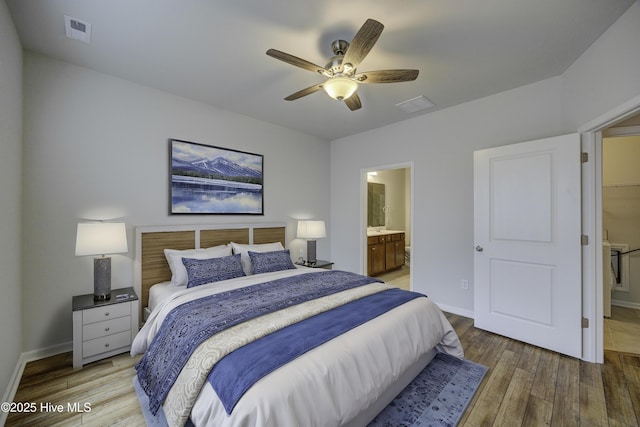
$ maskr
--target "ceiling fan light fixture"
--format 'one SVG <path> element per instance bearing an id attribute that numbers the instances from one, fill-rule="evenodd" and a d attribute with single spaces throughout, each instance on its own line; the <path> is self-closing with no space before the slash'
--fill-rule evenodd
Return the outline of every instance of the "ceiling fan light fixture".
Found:
<path id="1" fill-rule="evenodd" d="M 358 87 L 357 82 L 347 77 L 339 76 L 328 79 L 323 85 L 323 88 L 328 95 L 332 98 L 338 100 L 343 100 L 347 99 L 354 94 Z"/>

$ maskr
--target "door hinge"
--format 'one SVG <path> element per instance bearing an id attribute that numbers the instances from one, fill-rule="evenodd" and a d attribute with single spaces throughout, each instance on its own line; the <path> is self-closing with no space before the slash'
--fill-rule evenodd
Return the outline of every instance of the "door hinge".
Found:
<path id="1" fill-rule="evenodd" d="M 581 245 L 585 245 L 585 246 L 589 244 L 589 236 L 587 235 L 581 235 Z"/>
<path id="2" fill-rule="evenodd" d="M 587 152 L 581 152 L 581 163 L 587 163 L 588 161 L 588 157 L 589 157 Z"/>
<path id="3" fill-rule="evenodd" d="M 589 328 L 589 319 L 584 317 L 582 317 L 582 319 L 581 324 L 583 329 Z"/>

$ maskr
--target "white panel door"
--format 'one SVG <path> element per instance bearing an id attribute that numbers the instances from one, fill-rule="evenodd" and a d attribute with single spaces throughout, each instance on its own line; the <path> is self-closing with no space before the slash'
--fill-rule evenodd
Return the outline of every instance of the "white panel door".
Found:
<path id="1" fill-rule="evenodd" d="M 581 357 L 582 349 L 581 310 L 581 185 L 580 134 L 567 135 L 478 151 L 474 153 L 474 238 L 475 242 L 474 271 L 474 311 L 476 327 L 575 357 Z"/>

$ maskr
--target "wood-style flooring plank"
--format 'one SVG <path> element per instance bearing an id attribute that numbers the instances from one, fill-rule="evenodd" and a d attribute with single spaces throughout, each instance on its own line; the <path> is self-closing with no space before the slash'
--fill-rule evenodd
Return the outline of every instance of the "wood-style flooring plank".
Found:
<path id="1" fill-rule="evenodd" d="M 580 361 L 576 359 L 563 356 L 559 356 L 557 376 L 555 391 L 552 420 L 551 426 L 571 427 L 580 425 L 580 407 L 579 403 L 580 395 Z"/>
<path id="2" fill-rule="evenodd" d="M 640 356 L 627 357 L 627 355 L 620 355 L 620 359 L 622 363 L 622 367 L 633 408 L 638 424 L 640 424 L 640 366 L 636 365 L 636 363 L 640 362 Z"/>
<path id="3" fill-rule="evenodd" d="M 493 425 L 495 418 L 503 403 L 503 399 L 514 375 L 519 356 L 511 351 L 505 350 L 489 376 L 485 380 L 487 382 L 474 406 L 465 422 L 465 425 L 479 426 L 488 425 Z"/>
<path id="4" fill-rule="evenodd" d="M 531 394 L 537 398 L 549 403 L 553 407 L 554 400 L 558 376 L 558 372 L 560 356 L 559 354 L 543 349 L 537 349 L 539 354 L 539 358 L 536 362 L 536 367 L 534 383 L 533 382 Z"/>
<path id="5" fill-rule="evenodd" d="M 499 426 L 513 426 L 516 420 L 520 420 L 519 425 L 524 418 L 527 407 L 533 382 L 534 376 L 531 371 L 516 367 L 514 371 L 495 419 L 494 425 Z"/>
<path id="6" fill-rule="evenodd" d="M 614 424 L 618 423 L 621 425 L 637 427 L 638 423 L 633 407 L 633 403 L 629 392 L 620 358 L 617 353 L 606 353 L 604 363 L 602 369 L 603 384 L 608 415 L 610 424 Z"/>
<path id="7" fill-rule="evenodd" d="M 17 402 L 35 402 L 39 409 L 41 404 L 63 405 L 64 410 L 59 413 L 38 410 L 32 414 L 24 413 L 20 414 L 16 413 L 9 414 L 7 425 L 43 426 L 58 425 L 64 426 L 87 425 L 105 425 L 105 420 L 109 420 L 108 426 L 123 420 L 124 425 L 145 425 L 137 400 L 132 381 L 135 372 L 133 368 L 139 357 L 133 358 L 125 354 L 89 364 L 81 369 L 73 370 L 71 353 L 66 353 L 27 364 L 14 399 Z M 85 412 L 69 411 L 67 406 L 75 404 Z M 90 405 L 85 408 L 84 403 Z"/>
<path id="8" fill-rule="evenodd" d="M 586 425 L 595 427 L 604 426 L 609 426 L 604 390 L 603 380 L 601 366 L 580 361 L 580 421 Z"/>
<path id="9" fill-rule="evenodd" d="M 553 403 L 539 398 L 537 396 L 531 395 L 528 400 L 526 409 L 523 418 L 521 427 L 534 427 L 551 425 L 552 414 L 553 410 Z"/>

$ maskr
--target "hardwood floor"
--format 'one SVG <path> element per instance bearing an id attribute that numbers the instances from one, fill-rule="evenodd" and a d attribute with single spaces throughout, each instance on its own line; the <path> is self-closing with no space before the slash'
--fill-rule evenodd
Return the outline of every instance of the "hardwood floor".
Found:
<path id="1" fill-rule="evenodd" d="M 132 381 L 135 372 L 133 368 L 139 357 L 133 358 L 127 353 L 107 359 L 89 364 L 78 370 L 72 369 L 72 353 L 66 353 L 29 363 L 25 368 L 20 384 L 13 402 L 36 403 L 35 413 L 9 413 L 6 426 L 144 426 L 145 422 L 137 400 Z M 63 405 L 60 412 L 42 411 L 40 406 L 48 403 L 55 405 Z M 89 404 L 89 411 L 81 412 L 75 409 L 84 408 L 85 403 Z M 78 402 L 77 408 L 72 406 Z"/>
<path id="2" fill-rule="evenodd" d="M 446 314 L 462 341 L 466 358 L 491 368 L 458 425 L 463 427 L 480 426 L 638 426 L 640 422 L 640 356 L 609 351 L 605 352 L 605 363 L 601 365 L 591 364 L 473 328 L 473 320 L 452 314 Z M 14 402 L 35 402 L 38 409 L 34 414 L 10 414 L 6 426 L 69 426 L 82 425 L 103 426 L 107 425 L 142 426 L 144 422 L 132 384 L 136 359 L 125 354 L 87 365 L 83 369 L 74 371 L 71 366 L 71 352 L 27 364 Z M 41 402 L 64 406 L 64 413 L 43 412 L 39 410 Z M 67 405 L 88 403 L 92 411 L 81 413 L 67 411 Z"/>
<path id="3" fill-rule="evenodd" d="M 605 363 L 601 365 L 588 363 L 474 328 L 472 319 L 450 314 L 446 314 L 465 348 L 465 358 L 491 368 L 461 420 L 460 426 L 604 426 L 638 426 L 640 422 L 640 356 L 610 351 L 605 351 Z"/>

